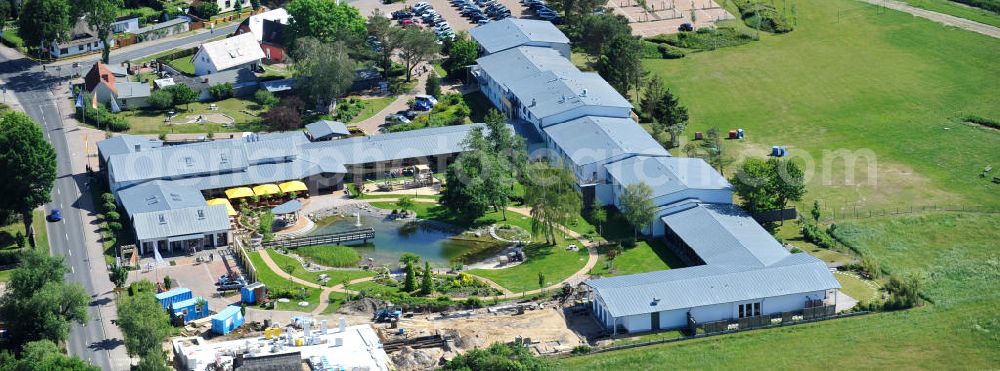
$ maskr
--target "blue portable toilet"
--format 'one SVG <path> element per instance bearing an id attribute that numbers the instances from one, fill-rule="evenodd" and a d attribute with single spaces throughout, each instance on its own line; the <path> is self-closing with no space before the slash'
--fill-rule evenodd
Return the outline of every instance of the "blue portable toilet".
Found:
<path id="1" fill-rule="evenodd" d="M 217 314 L 211 317 L 212 327 L 212 331 L 217 334 L 224 335 L 245 323 L 245 319 L 241 312 L 241 308 L 237 306 L 228 306 Z"/>
<path id="2" fill-rule="evenodd" d="M 737 130 L 737 135 L 738 139 L 744 139 L 744 130 L 741 128 Z"/>
<path id="3" fill-rule="evenodd" d="M 191 290 L 187 288 L 177 288 L 161 293 L 155 295 L 161 306 L 165 310 L 169 309 L 171 305 L 176 302 L 192 299 L 193 296 Z"/>
<path id="4" fill-rule="evenodd" d="M 186 323 L 187 322 L 206 317 L 209 313 L 208 302 L 202 297 L 197 297 L 190 299 L 172 303 L 172 317 L 182 317 Z M 204 301 L 203 305 L 198 309 L 198 301 Z"/>
<path id="5" fill-rule="evenodd" d="M 780 152 L 781 150 L 779 146 L 772 146 L 771 150 L 772 150 L 770 155 L 773 156 L 777 156 L 775 157 L 781 156 Z"/>
<path id="6" fill-rule="evenodd" d="M 256 304 L 258 299 L 263 299 L 258 296 L 265 296 L 263 290 L 265 286 L 264 284 L 259 282 L 254 283 L 241 288 L 241 298 L 243 303 L 252 304 Z"/>

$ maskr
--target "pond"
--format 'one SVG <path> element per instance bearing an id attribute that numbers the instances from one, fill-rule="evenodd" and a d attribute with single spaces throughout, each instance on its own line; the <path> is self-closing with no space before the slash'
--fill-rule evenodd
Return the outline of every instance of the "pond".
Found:
<path id="1" fill-rule="evenodd" d="M 417 221 L 398 221 L 386 220 L 380 217 L 361 215 L 362 228 L 371 227 L 375 229 L 375 239 L 365 244 L 359 242 L 353 245 L 364 258 L 371 258 L 381 264 L 390 264 L 397 263 L 404 252 L 409 252 L 419 255 L 437 266 L 446 266 L 452 262 L 472 263 L 503 249 L 507 245 L 498 241 L 482 240 L 461 236 L 461 230 L 441 223 Z M 329 217 L 315 222 L 317 227 L 309 235 L 327 234 L 357 229 L 354 217 Z"/>

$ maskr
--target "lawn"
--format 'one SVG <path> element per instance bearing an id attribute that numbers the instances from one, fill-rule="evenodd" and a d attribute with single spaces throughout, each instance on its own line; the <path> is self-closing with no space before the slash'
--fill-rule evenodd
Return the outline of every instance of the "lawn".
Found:
<path id="1" fill-rule="evenodd" d="M 1000 14 L 994 13 L 983 9 L 960 4 L 950 0 L 902 0 L 906 3 L 913 6 L 970 20 L 1000 28 Z"/>
<path id="2" fill-rule="evenodd" d="M 691 118 L 685 137 L 714 126 L 724 131 L 743 127 L 747 134 L 745 142 L 726 141 L 729 154 L 764 156 L 771 145 L 788 145 L 793 157 L 806 164 L 809 190 L 803 205 L 818 199 L 831 206 L 840 207 L 855 203 L 869 206 L 955 204 L 1000 205 L 995 185 L 977 175 L 987 164 L 1000 164 L 1000 134 L 960 123 L 955 118 L 967 112 L 1000 119 L 1000 65 L 995 61 L 1000 52 L 1000 40 L 893 11 L 876 11 L 877 7 L 846 0 L 797 2 L 798 25 L 795 31 L 782 35 L 762 34 L 760 42 L 694 54 L 678 60 L 644 60 L 644 66 L 661 77 L 689 110 Z M 845 165 L 844 154 L 859 156 L 853 167 Z M 877 173 L 868 173 L 869 159 L 876 164 Z M 856 9 L 841 14 L 842 9 Z"/>
<path id="3" fill-rule="evenodd" d="M 167 61 L 167 64 L 180 72 L 190 75 L 195 75 L 195 68 L 193 64 L 193 56 L 185 56 L 181 57 Z"/>
<path id="4" fill-rule="evenodd" d="M 396 99 L 396 97 L 390 96 L 388 97 L 374 98 L 362 100 L 366 103 L 364 108 L 349 122 L 356 123 L 366 120 L 370 118 L 384 109 Z"/>
<path id="5" fill-rule="evenodd" d="M 374 275 L 369 271 L 359 270 L 333 269 L 313 272 L 307 270 L 294 258 L 269 250 L 268 253 L 273 261 L 286 272 L 289 265 L 295 267 L 292 271 L 292 276 L 305 280 L 319 284 L 319 274 L 327 274 L 330 278 L 328 286 L 334 286 L 343 282 L 345 279 L 351 280 Z"/>
<path id="6" fill-rule="evenodd" d="M 662 240 L 658 239 L 650 242 L 644 241 L 638 241 L 635 247 L 624 249 L 613 261 L 613 271 L 609 273 L 606 251 L 602 248 L 600 259 L 594 268 L 589 273 L 593 275 L 605 276 L 614 276 L 649 272 L 684 267 L 685 265 L 667 247 Z"/>
<path id="7" fill-rule="evenodd" d="M 263 109 L 252 100 L 237 98 L 230 98 L 215 102 L 197 102 L 176 107 L 172 126 L 164 122 L 168 112 L 150 109 L 146 110 L 125 111 L 120 114 L 127 118 L 131 126 L 129 133 L 134 134 L 187 133 L 206 133 L 210 131 L 217 133 L 224 132 L 262 131 L 267 129 L 260 121 L 259 115 L 263 113 Z M 233 118 L 235 122 L 234 126 L 227 128 L 220 124 L 210 123 L 199 124 L 186 122 L 194 119 L 198 115 L 220 113 Z M 214 111 L 210 110 L 210 104 L 216 104 L 218 109 Z"/>
<path id="8" fill-rule="evenodd" d="M 349 267 L 356 267 L 358 262 L 361 258 L 360 254 L 354 248 L 347 246 L 325 245 L 311 246 L 303 247 L 292 250 L 292 252 L 301 256 L 318 264 L 330 267 L 338 267 L 342 268 Z"/>
<path id="9" fill-rule="evenodd" d="M 839 272 L 835 273 L 835 277 L 842 286 L 841 292 L 859 301 L 863 304 L 880 299 L 878 287 L 856 276 L 846 273 Z"/>
<path id="10" fill-rule="evenodd" d="M 996 284 L 1000 279 L 1000 258 L 995 250 L 996 231 L 1000 229 L 1000 218 L 986 214 L 955 214 L 946 213 L 890 219 L 873 219 L 842 223 L 842 227 L 852 231 L 850 240 L 861 250 L 876 258 L 889 271 L 923 275 L 923 292 L 936 304 L 901 312 L 891 312 L 771 330 L 754 331 L 732 335 L 567 359 L 557 362 L 556 369 L 576 370 L 621 369 L 651 369 L 664 364 L 680 369 L 802 369 L 823 368 L 832 361 L 858 369 L 990 369 L 1000 362 L 1000 322 L 995 309 L 1000 299 Z M 856 290 L 851 285 L 846 290 Z"/>
<path id="11" fill-rule="evenodd" d="M 302 285 L 292 282 L 279 276 L 273 271 L 268 268 L 260 257 L 260 252 L 251 252 L 249 255 L 250 259 L 257 271 L 257 280 L 263 283 L 271 289 L 279 288 L 284 289 L 298 290 L 306 287 Z M 316 308 L 319 303 L 321 290 L 317 288 L 307 288 L 309 291 L 309 296 L 305 299 L 310 304 L 305 307 L 298 306 L 298 300 L 291 299 L 286 303 L 278 303 L 277 309 L 294 311 L 309 312 Z"/>

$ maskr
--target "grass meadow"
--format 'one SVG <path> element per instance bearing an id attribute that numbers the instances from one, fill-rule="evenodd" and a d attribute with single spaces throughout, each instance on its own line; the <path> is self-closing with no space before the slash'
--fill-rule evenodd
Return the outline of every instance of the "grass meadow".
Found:
<path id="1" fill-rule="evenodd" d="M 957 117 L 969 113 L 1000 119 L 1000 40 L 949 27 L 903 13 L 883 10 L 855 0 L 797 1 L 798 22 L 795 31 L 784 35 L 763 35 L 758 43 L 693 54 L 678 60 L 645 60 L 644 65 L 662 78 L 689 108 L 692 119 L 686 135 L 712 127 L 747 130 L 746 142 L 725 142 L 730 154 L 764 156 L 771 145 L 787 145 L 811 171 L 808 192 L 799 209 L 806 210 L 816 198 L 829 207 L 860 205 L 872 207 L 947 204 L 1000 206 L 998 186 L 977 175 L 985 166 L 1000 164 L 1000 133 L 960 122 Z M 556 370 L 653 369 L 814 369 L 844 366 L 854 369 L 991 369 L 1000 363 L 1000 318 L 996 309 L 1000 301 L 1000 251 L 996 250 L 1000 219 L 997 214 L 938 213 L 836 221 L 839 236 L 854 249 L 875 258 L 888 273 L 920 276 L 927 305 L 911 310 L 876 314 L 770 330 L 765 330 L 551 361 Z M 845 181 L 846 169 L 836 151 L 875 155 L 878 164 L 873 185 L 862 170 L 854 173 L 855 185 Z M 794 239 L 797 233 L 782 230 L 778 235 L 811 254 L 817 247 Z M 869 291 L 846 278 L 846 287 L 857 294 Z M 822 259 L 835 262 L 845 258 L 832 253 Z M 831 162 L 824 175 L 823 161 Z M 931 4 L 946 1 L 920 0 Z"/>

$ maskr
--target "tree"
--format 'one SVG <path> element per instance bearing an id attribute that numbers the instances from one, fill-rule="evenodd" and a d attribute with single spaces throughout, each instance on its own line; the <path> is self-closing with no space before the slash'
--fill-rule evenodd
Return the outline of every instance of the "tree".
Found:
<path id="1" fill-rule="evenodd" d="M 463 141 L 463 145 L 470 150 L 461 153 L 452 164 L 448 166 L 446 173 L 446 181 L 447 187 L 442 191 L 441 204 L 450 211 L 463 216 L 465 219 L 472 220 L 484 215 L 490 204 L 485 182 L 492 167 L 491 159 L 485 150 L 488 146 L 485 139 L 482 128 L 478 127 L 472 130 Z"/>
<path id="2" fill-rule="evenodd" d="M 291 0 L 285 7 L 291 17 L 291 20 L 285 31 L 287 44 L 297 49 L 307 45 L 297 44 L 297 40 L 308 37 L 317 39 L 321 42 L 329 44 L 339 40 L 350 44 L 365 37 L 366 31 L 365 20 L 357 9 L 345 2 L 337 2 L 333 0 Z"/>
<path id="3" fill-rule="evenodd" d="M 217 3 L 213 1 L 204 1 L 191 8 L 190 12 L 202 19 L 207 20 L 221 12 L 221 10 Z"/>
<path id="4" fill-rule="evenodd" d="M 818 200 L 814 200 L 814 203 L 810 212 L 812 217 L 814 221 L 814 223 L 818 223 L 821 217 L 821 209 Z"/>
<path id="5" fill-rule="evenodd" d="M 407 263 L 411 263 L 415 264 L 417 263 L 421 260 L 420 256 L 413 253 L 408 252 L 404 252 L 399 259 L 400 263 L 406 264 Z"/>
<path id="6" fill-rule="evenodd" d="M 405 276 L 404 280 L 403 291 L 409 293 L 413 292 L 417 288 L 416 279 L 416 275 L 413 261 L 407 261 L 405 269 Z"/>
<path id="7" fill-rule="evenodd" d="M 545 276 L 540 270 L 537 274 L 537 279 L 538 285 L 540 290 L 543 290 L 545 285 Z"/>
<path id="8" fill-rule="evenodd" d="M 123 296 L 118 299 L 118 307 L 117 311 L 118 317 L 117 323 L 123 334 L 125 346 L 129 355 L 143 358 L 156 357 L 156 353 L 161 353 L 161 344 L 172 331 L 169 317 L 156 299 L 151 289 L 136 290 L 132 295 Z"/>
<path id="9" fill-rule="evenodd" d="M 734 190 L 742 202 L 742 206 L 747 209 L 751 214 L 770 209 L 774 206 L 774 199 L 768 190 L 769 184 L 769 179 L 772 173 L 771 168 L 766 161 L 756 158 L 747 158 L 737 169 L 731 180 Z"/>
<path id="10" fill-rule="evenodd" d="M 0 33 L 4 30 L 6 26 L 6 22 L 10 17 L 12 9 L 12 5 L 11 1 L 7 0 L 2 0 L 0 3 Z"/>
<path id="11" fill-rule="evenodd" d="M 169 290 L 171 289 L 173 285 L 173 281 L 171 277 L 169 275 L 165 275 L 163 278 L 163 284 L 165 289 Z"/>
<path id="12" fill-rule="evenodd" d="M 158 351 L 152 351 L 145 356 L 140 361 L 135 367 L 135 371 L 170 371 L 173 369 L 167 365 L 165 357 L 162 350 Z"/>
<path id="13" fill-rule="evenodd" d="M 310 37 L 299 39 L 296 43 L 295 56 L 298 61 L 296 71 L 296 88 L 302 96 L 312 99 L 317 107 L 323 107 L 322 111 L 328 112 L 329 104 L 346 92 L 353 82 L 355 75 L 355 63 L 348 57 L 346 45 L 340 42 L 332 43 L 323 43 L 318 39 Z"/>
<path id="14" fill-rule="evenodd" d="M 285 106 L 278 106 L 272 108 L 267 112 L 263 116 L 264 121 L 269 123 L 274 130 L 293 130 L 301 127 L 301 117 L 298 112 L 292 108 Z"/>
<path id="15" fill-rule="evenodd" d="M 255 10 L 255 11 L 260 8 L 261 4 L 260 5 L 260 0 L 250 0 L 250 4 L 253 10 Z"/>
<path id="16" fill-rule="evenodd" d="M 397 200 L 396 205 L 398 207 L 402 210 L 404 211 L 413 206 L 413 204 L 412 197 L 408 196 L 402 196 Z"/>
<path id="17" fill-rule="evenodd" d="M 46 44 L 50 42 L 66 40 L 73 21 L 70 17 L 71 9 L 68 0 L 27 0 L 22 6 L 18 24 L 19 28 L 18 33 L 27 45 L 34 47 L 38 47 L 40 52 L 44 52 Z"/>
<path id="18" fill-rule="evenodd" d="M 654 105 L 653 116 L 654 121 L 666 130 L 670 135 L 670 146 L 675 147 L 679 145 L 678 138 L 686 127 L 688 119 L 688 115 L 686 107 L 680 105 L 678 99 L 672 94 L 670 90 L 665 88 L 658 104 Z"/>
<path id="19" fill-rule="evenodd" d="M 445 364 L 442 369 L 447 371 L 470 370 L 508 370 L 531 371 L 541 371 L 547 368 L 541 360 L 537 359 L 530 349 L 523 345 L 498 343 L 494 343 L 484 349 L 478 348 L 456 356 Z"/>
<path id="20" fill-rule="evenodd" d="M 606 252 L 607 266 L 610 273 L 614 268 L 614 260 L 621 254 L 620 247 L 616 245 L 612 245 Z"/>
<path id="21" fill-rule="evenodd" d="M 428 295 L 433 294 L 434 286 L 431 267 L 428 261 L 425 261 L 424 274 L 422 278 L 420 293 L 422 295 Z"/>
<path id="22" fill-rule="evenodd" d="M 19 319 L 6 322 L 7 336 L 7 343 L 11 349 L 17 349 L 30 342 L 39 340 L 62 341 L 67 338 L 71 322 L 87 323 L 87 307 L 91 298 L 79 284 L 67 284 L 64 279 L 67 269 L 62 257 L 52 257 L 45 253 L 34 250 L 26 250 L 20 257 L 20 266 L 12 272 L 4 294 L 0 299 L 0 318 Z"/>
<path id="23" fill-rule="evenodd" d="M 111 47 L 110 37 L 113 32 L 112 26 L 118 17 L 120 12 L 124 5 L 123 0 L 83 0 L 72 2 L 79 9 L 72 12 L 83 16 L 87 23 L 96 33 L 98 38 L 103 44 L 101 61 L 106 64 L 109 63 L 109 58 Z M 72 19 L 78 19 L 75 15 Z"/>
<path id="24" fill-rule="evenodd" d="M 166 109 L 170 108 L 174 106 L 173 96 L 170 92 L 166 90 L 161 89 L 153 91 L 147 101 L 151 106 L 160 109 Z"/>
<path id="25" fill-rule="evenodd" d="M 442 63 L 442 67 L 450 78 L 457 78 L 464 81 L 466 76 L 465 67 L 476 64 L 476 60 L 479 56 L 479 47 L 475 42 L 464 36 L 453 41 L 448 51 L 448 58 Z"/>
<path id="26" fill-rule="evenodd" d="M 523 176 L 525 192 L 524 199 L 524 204 L 530 208 L 530 214 L 532 218 L 532 233 L 536 235 L 542 233 L 545 237 L 546 243 L 553 245 L 557 243 L 555 231 L 555 225 L 563 225 L 580 213 L 581 205 L 581 196 L 574 190 L 575 179 L 571 171 L 566 168 L 553 166 L 546 162 L 538 162 L 527 166 L 525 176 Z"/>
<path id="27" fill-rule="evenodd" d="M 229 98 L 233 96 L 233 92 L 234 88 L 232 83 L 226 82 L 227 83 L 217 84 L 209 87 L 208 91 L 211 96 L 214 100 L 221 100 Z"/>
<path id="28" fill-rule="evenodd" d="M 603 234 L 603 225 L 607 220 L 607 214 L 603 207 L 596 204 L 595 200 L 590 207 L 590 214 L 591 222 L 597 225 L 599 234 Z"/>
<path id="29" fill-rule="evenodd" d="M 405 28 L 402 34 L 402 39 L 400 49 L 398 55 L 405 65 L 406 71 L 406 82 L 411 80 L 413 68 L 437 54 L 439 50 L 435 33 L 416 27 Z"/>
<path id="30" fill-rule="evenodd" d="M 237 14 L 241 13 L 243 8 L 243 4 L 244 0 L 233 0 L 235 1 L 233 5 L 234 10 Z"/>
<path id="31" fill-rule="evenodd" d="M 599 74 L 607 80 L 618 92 L 627 97 L 629 96 L 629 90 L 641 79 L 643 71 L 640 61 L 642 49 L 641 41 L 637 38 L 626 34 L 620 34 L 611 39 L 608 44 L 602 51 L 595 67 Z"/>
<path id="32" fill-rule="evenodd" d="M 767 161 L 771 172 L 768 183 L 768 189 L 774 199 L 774 204 L 777 209 L 784 209 L 790 201 L 796 202 L 801 200 L 806 191 L 805 187 L 804 172 L 796 163 L 789 160 L 777 158 L 772 158 Z"/>
<path id="33" fill-rule="evenodd" d="M 633 227 L 635 233 L 635 237 L 638 238 L 638 229 L 644 226 L 649 225 L 651 220 L 654 216 L 655 210 L 652 200 L 652 188 L 648 185 L 644 183 L 637 183 L 626 186 L 619 200 L 623 210 L 621 210 L 624 217 Z"/>
<path id="34" fill-rule="evenodd" d="M 371 17 L 369 17 L 367 25 L 368 33 L 379 43 L 378 56 L 378 61 L 384 77 L 388 78 L 391 71 L 392 57 L 400 47 L 403 39 L 403 29 L 393 26 L 392 21 L 383 14 L 380 10 L 376 9 Z"/>
<path id="35" fill-rule="evenodd" d="M 12 359 L 5 360 L 0 356 L 0 370 L 57 370 L 80 371 L 96 371 L 101 370 L 78 357 L 64 354 L 57 344 L 49 340 L 40 340 L 25 344 L 22 348 L 20 359 Z"/>
<path id="36" fill-rule="evenodd" d="M 51 200 L 51 190 L 56 177 L 56 154 L 52 147 L 44 138 L 40 126 L 24 113 L 8 111 L 0 114 L 0 194 L 5 196 L 0 198 L 0 209 L 13 211 L 20 213 L 22 222 L 31 246 L 35 247 L 34 232 L 32 226 L 33 210 Z"/>
<path id="37" fill-rule="evenodd" d="M 260 105 L 264 107 L 272 107 L 278 104 L 279 102 L 278 98 L 274 94 L 269 91 L 264 89 L 261 89 L 254 93 L 254 101 Z"/>
<path id="38" fill-rule="evenodd" d="M 639 104 L 641 115 L 643 120 L 649 122 L 655 122 L 658 115 L 658 111 L 662 108 L 659 107 L 662 102 L 663 95 L 665 94 L 666 88 L 661 77 L 655 73 L 647 82 Z"/>
<path id="39" fill-rule="evenodd" d="M 427 79 L 425 83 L 425 94 L 435 97 L 441 97 L 441 87 L 440 80 L 435 72 L 431 72 Z"/>
<path id="40" fill-rule="evenodd" d="M 574 45 L 580 46 L 589 54 L 595 56 L 600 56 L 609 44 L 611 40 L 621 35 L 631 35 L 632 31 L 629 25 L 628 19 L 621 15 L 610 13 L 600 14 L 602 15 L 589 15 L 583 18 L 579 23 L 579 31 L 574 33 L 578 35 L 574 40 Z"/>
<path id="41" fill-rule="evenodd" d="M 177 105 L 184 104 L 185 106 L 185 110 L 188 110 L 190 103 L 197 100 L 199 93 L 194 90 L 186 84 L 181 83 L 181 84 L 170 85 L 163 89 L 170 93 L 173 100 L 173 104 Z"/>
<path id="42" fill-rule="evenodd" d="M 121 265 L 116 265 L 110 269 L 110 277 L 111 281 L 115 284 L 116 288 L 123 288 L 128 278 L 128 269 Z"/>

